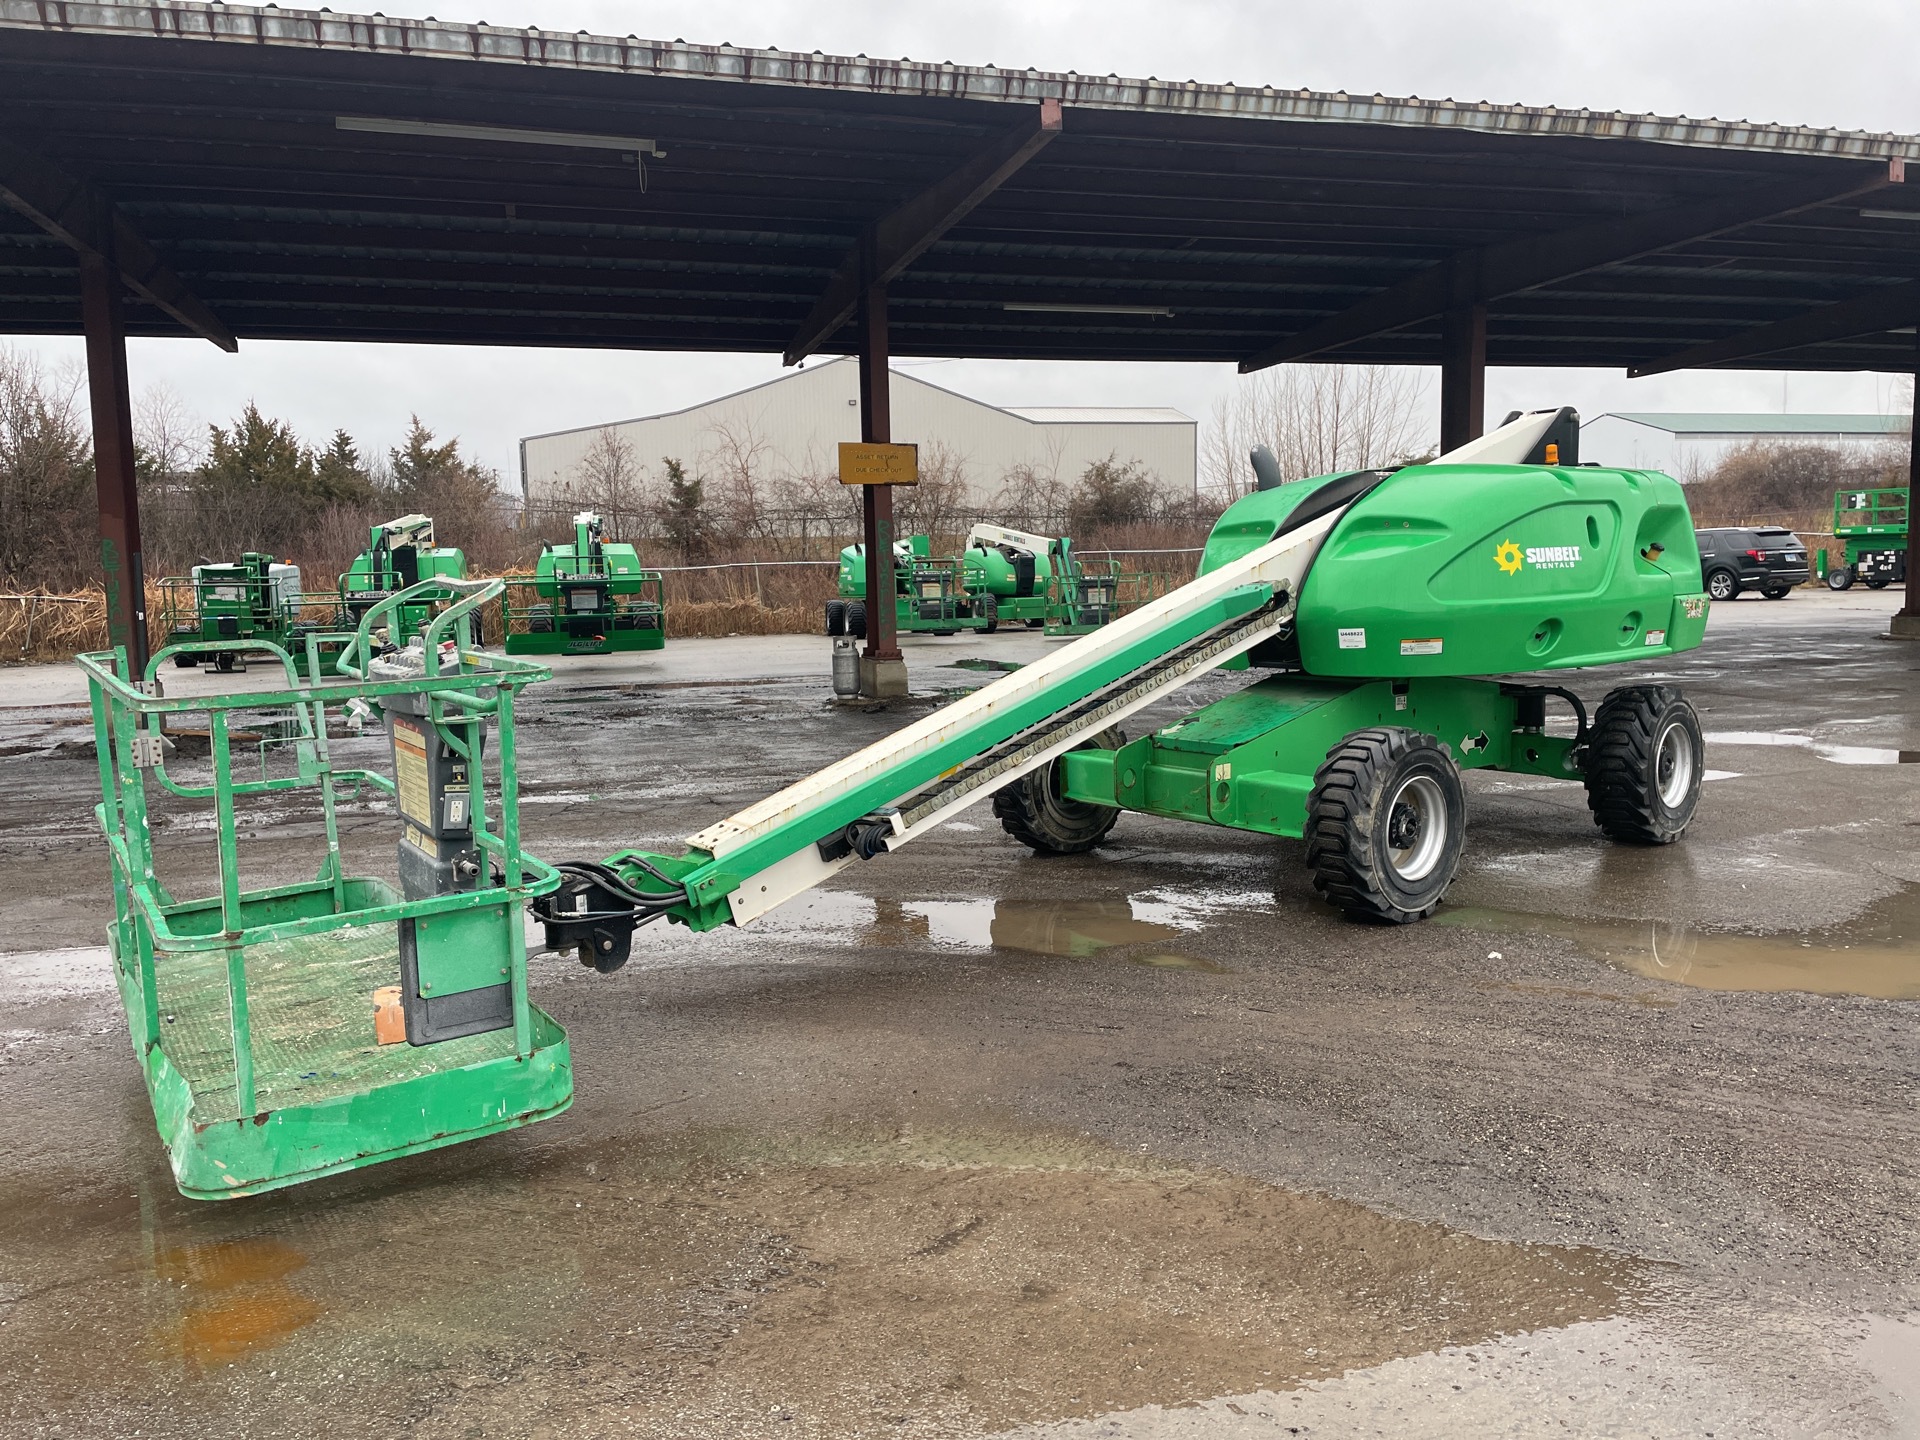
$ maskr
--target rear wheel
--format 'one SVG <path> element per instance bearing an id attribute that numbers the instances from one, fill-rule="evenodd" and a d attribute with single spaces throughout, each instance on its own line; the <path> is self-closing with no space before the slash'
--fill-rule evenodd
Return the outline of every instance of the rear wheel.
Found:
<path id="1" fill-rule="evenodd" d="M 1866 579 L 1865 583 L 1870 589 L 1877 590 L 1885 589 L 1891 582 L 1891 576 L 1883 572 Z"/>
<path id="2" fill-rule="evenodd" d="M 848 605 L 844 599 L 834 599 L 826 602 L 825 609 L 825 632 L 828 637 L 840 637 L 846 634 L 847 615 Z"/>
<path id="3" fill-rule="evenodd" d="M 987 634 L 993 634 L 998 628 L 997 598 L 990 593 L 979 597 L 975 603 L 975 614 L 984 621 L 982 629 Z"/>
<path id="4" fill-rule="evenodd" d="M 847 603 L 845 614 L 845 634 L 856 639 L 866 639 L 867 623 L 866 608 L 863 601 L 855 600 Z"/>
<path id="5" fill-rule="evenodd" d="M 1834 591 L 1844 591 L 1850 588 L 1854 582 L 1855 576 L 1852 567 L 1843 565 L 1829 568 L 1825 578 L 1827 586 Z"/>
<path id="6" fill-rule="evenodd" d="M 1695 710 L 1676 687 L 1652 685 L 1622 688 L 1609 694 L 1598 709 L 1587 748 L 1585 784 L 1594 821 L 1608 838 L 1618 842 L 1653 845 L 1671 843 L 1684 832 L 1696 809 L 1704 768 L 1704 741 Z"/>
<path id="7" fill-rule="evenodd" d="M 1065 798 L 1061 794 L 1061 758 L 1057 758 L 998 790 L 993 797 L 993 811 L 1007 833 L 1039 854 L 1071 854 L 1087 852 L 1102 842 L 1118 820 L 1119 809 Z M 1126 743 L 1126 736 L 1115 726 L 1100 732 L 1074 749 L 1118 749 Z"/>
<path id="8" fill-rule="evenodd" d="M 1784 599 L 1789 593 L 1791 587 L 1779 586 L 1763 589 L 1762 594 L 1766 600 L 1777 600 Z"/>
<path id="9" fill-rule="evenodd" d="M 1350 917 L 1381 923 L 1412 923 L 1433 914 L 1456 871 L 1464 842 L 1465 804 L 1457 766 L 1447 749 L 1431 735 L 1397 726 L 1354 732 L 1333 749 L 1317 772 L 1307 808 L 1307 857 L 1315 888 Z"/>
<path id="10" fill-rule="evenodd" d="M 1715 569 L 1706 578 L 1706 588 L 1711 598 L 1716 601 L 1730 601 L 1738 596 L 1740 588 L 1739 582 L 1732 572 L 1724 569 Z"/>

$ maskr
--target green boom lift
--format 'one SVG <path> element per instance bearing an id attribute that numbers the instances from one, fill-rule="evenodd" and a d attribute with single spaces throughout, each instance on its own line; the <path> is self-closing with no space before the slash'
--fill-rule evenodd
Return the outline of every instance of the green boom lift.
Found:
<path id="1" fill-rule="evenodd" d="M 417 583 L 428 579 L 461 580 L 466 576 L 466 559 L 461 549 L 436 545 L 433 518 L 415 513 L 369 527 L 369 545 L 338 578 L 339 624 L 350 629 L 375 607 L 380 606 L 392 640 L 399 644 L 420 634 L 432 612 L 430 604 L 416 603 L 398 607 L 382 607 L 379 603 Z"/>
<path id="2" fill-rule="evenodd" d="M 507 576 L 503 608 L 506 650 L 510 654 L 591 654 L 660 649 L 665 641 L 662 573 L 643 568 L 633 545 L 606 540 L 602 517 L 593 511 L 575 514 L 573 541 L 544 546 L 532 576 Z"/>
<path id="3" fill-rule="evenodd" d="M 1084 563 L 1075 553 L 1070 539 L 1036 535 L 983 521 L 972 526 L 960 556 L 933 556 L 929 536 L 917 535 L 894 543 L 896 626 L 899 631 L 952 635 L 967 629 L 992 634 L 1004 623 L 1047 629 L 1049 634 L 1084 634 L 1112 620 L 1119 611 L 1124 586 L 1138 597 L 1148 577 L 1122 576 L 1111 562 Z M 826 634 L 865 638 L 867 614 L 865 551 L 857 543 L 841 550 L 837 596 L 826 605 Z"/>
<path id="4" fill-rule="evenodd" d="M 307 628 L 301 620 L 303 597 L 299 567 L 280 563 L 270 554 L 247 552 L 234 564 L 197 564 L 186 577 L 168 577 L 161 580 L 162 626 L 176 665 L 183 669 L 201 665 L 221 671 L 244 670 L 247 652 L 292 648 Z M 254 641 L 258 646 L 216 646 L 203 651 L 192 647 L 195 642 Z"/>
<path id="5" fill-rule="evenodd" d="M 1410 923 L 1433 913 L 1457 869 L 1464 839 L 1463 769 L 1495 769 L 1582 784 L 1601 833 L 1621 843 L 1667 844 L 1690 824 L 1704 771 L 1703 735 L 1691 705 L 1672 685 L 1641 680 L 1615 689 L 1590 717 L 1573 692 L 1541 680 L 1487 678 L 1669 657 L 1701 643 L 1709 611 L 1682 488 L 1663 474 L 1577 465 L 1578 416 L 1565 409 L 1523 415 L 1430 464 L 1266 484 L 1228 509 L 1212 531 L 1198 578 L 692 836 L 681 854 L 622 850 L 601 860 L 542 865 L 520 854 L 512 785 L 512 695 L 530 671 L 439 643 L 450 614 L 435 619 L 420 649 L 429 679 L 382 683 L 366 619 L 341 665 L 354 681 L 340 692 L 385 707 L 393 731 L 404 887 L 397 901 L 324 869 L 316 885 L 251 895 L 224 879 L 234 841 L 230 799 L 220 813 L 224 893 L 217 900 L 171 903 L 152 881 L 133 787 L 146 713 L 169 704 L 120 681 L 108 656 L 88 657 L 121 908 L 114 935 L 130 1015 L 183 1188 L 200 1195 L 264 1187 L 479 1132 L 481 1121 L 427 1137 L 391 1092 L 410 1083 L 445 1086 L 448 1104 L 465 1104 L 479 1089 L 397 1070 L 369 1072 L 364 1102 L 307 1162 L 292 1136 L 314 1116 L 281 1120 L 257 1077 L 236 1106 L 214 1045 L 186 1046 L 217 1019 L 240 1053 L 249 986 L 271 987 L 300 955 L 270 948 L 359 925 L 369 946 L 328 994 L 342 1021 L 335 1048 L 376 1055 L 365 985 L 392 982 L 425 1067 L 442 1046 L 489 1044 L 476 1066 L 548 1056 L 546 1073 L 481 1069 L 474 1086 L 500 1085 L 499 1124 L 519 1123 L 565 1104 L 563 1035 L 524 1000 L 524 960 L 504 908 L 525 898 L 548 946 L 609 973 L 625 963 L 635 927 L 663 917 L 698 931 L 750 922 L 849 866 L 873 862 L 987 796 L 1007 832 L 1043 855 L 1093 848 L 1128 810 L 1302 840 L 1315 885 L 1338 909 L 1367 922 Z M 1220 668 L 1248 671 L 1245 688 L 1133 740 L 1119 727 L 1127 717 Z M 200 1064 L 207 1105 L 253 1121 L 213 1134 L 180 1123 L 189 1105 L 172 1073 Z M 498 836 L 481 825 L 481 733 L 492 717 L 501 776 Z M 152 988 L 175 970 L 200 988 L 169 997 L 164 1010 L 192 1027 L 160 1028 Z M 182 1165 L 220 1145 L 228 1167 L 214 1184 L 188 1184 Z M 470 1028 L 443 1042 L 424 1024 L 434 1003 Z M 1571 707 L 1574 734 L 1549 734 L 1549 701 Z M 479 851 L 503 866 L 489 886 L 474 872 Z M 289 1148 L 248 1148 L 283 1124 Z M 328 775 L 319 729 L 307 772 Z M 328 700 L 333 691 L 291 691 L 290 704 Z"/>
<path id="6" fill-rule="evenodd" d="M 1894 488 L 1843 490 L 1835 493 L 1831 534 L 1844 542 L 1844 564 L 1829 564 L 1825 574 L 1826 584 L 1837 592 L 1850 588 L 1857 578 L 1874 590 L 1906 581 L 1909 491 L 1902 487 Z"/>

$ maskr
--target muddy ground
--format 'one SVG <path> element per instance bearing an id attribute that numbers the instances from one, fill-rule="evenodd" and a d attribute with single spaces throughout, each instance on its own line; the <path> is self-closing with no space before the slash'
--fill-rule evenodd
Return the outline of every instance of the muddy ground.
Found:
<path id="1" fill-rule="evenodd" d="M 1703 649 L 1665 667 L 1702 708 L 1714 773 L 1688 838 L 1659 852 L 1604 845 L 1573 786 L 1475 774 L 1465 866 L 1437 923 L 1390 931 L 1347 924 L 1313 898 L 1297 844 L 1129 816 L 1094 856 L 1040 861 L 1006 840 L 984 808 L 741 932 L 642 931 L 632 965 L 606 978 L 555 955 L 534 961 L 534 998 L 570 1030 L 579 1089 L 571 1112 L 533 1127 L 256 1199 L 195 1204 L 175 1193 L 98 945 L 109 902 L 83 708 L 61 670 L 0 671 L 0 1340 L 0 1434 L 30 1436 L 882 1436 L 1593 1435 L 1883 1436 L 1920 1434 L 1919 853 L 1915 852 L 1920 650 L 1878 639 L 1899 592 L 1721 606 Z M 659 848 L 925 711 L 830 709 L 823 697 L 824 641 L 694 641 L 653 659 L 579 663 L 527 701 L 521 751 L 529 846 L 548 858 L 592 858 L 629 844 Z M 913 683 L 928 701 L 993 678 L 956 660 L 1031 658 L 1047 641 L 1000 636 L 912 643 Z M 317 829 L 297 813 L 271 812 L 247 826 L 248 883 L 311 872 Z M 210 833 L 181 812 L 162 831 L 177 880 L 210 874 Z M 389 863 L 393 821 L 372 806 L 348 814 L 348 844 L 371 865 Z M 1575 677 L 1589 702 L 1648 665 Z"/>

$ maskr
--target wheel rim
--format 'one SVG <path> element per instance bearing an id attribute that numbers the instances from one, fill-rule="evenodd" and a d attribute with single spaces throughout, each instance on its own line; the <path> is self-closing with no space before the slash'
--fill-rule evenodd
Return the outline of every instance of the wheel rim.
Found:
<path id="1" fill-rule="evenodd" d="M 1732 585 L 1729 579 L 1722 574 L 1717 574 L 1709 581 L 1709 590 L 1712 598 L 1724 600 L 1731 594 Z"/>
<path id="2" fill-rule="evenodd" d="M 1397 879 L 1411 885 L 1424 880 L 1436 870 L 1446 844 L 1448 815 L 1446 797 L 1435 777 L 1417 774 L 1405 780 L 1395 792 L 1388 806 L 1387 859 Z"/>
<path id="3" fill-rule="evenodd" d="M 1691 735 L 1682 723 L 1674 720 L 1662 731 L 1656 751 L 1656 787 L 1662 803 L 1671 809 L 1677 809 L 1684 801 L 1693 783 L 1695 760 Z"/>

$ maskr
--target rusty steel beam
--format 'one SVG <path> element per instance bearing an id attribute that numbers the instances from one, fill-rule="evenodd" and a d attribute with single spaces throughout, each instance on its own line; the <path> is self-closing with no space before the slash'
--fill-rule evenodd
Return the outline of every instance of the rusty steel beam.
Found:
<path id="1" fill-rule="evenodd" d="M 783 362 L 791 367 L 810 355 L 854 317 L 868 288 L 892 281 L 943 234 L 987 198 L 1062 131 L 1063 113 L 1059 101 L 1047 98 L 1037 108 L 1033 119 L 1013 128 L 941 180 L 879 219 L 862 242 L 848 253 L 823 294 L 786 349 Z"/>
<path id="2" fill-rule="evenodd" d="M 1868 166 L 1848 165 L 1849 179 L 1801 180 L 1587 224 L 1551 234 L 1528 236 L 1457 255 L 1240 361 L 1241 374 L 1313 356 L 1443 314 L 1465 293 L 1482 303 L 1740 228 L 1853 199 L 1905 181 L 1905 161 L 1898 157 Z"/>
<path id="3" fill-rule="evenodd" d="M 866 658 L 871 661 L 899 661 L 903 658 L 897 642 L 896 589 L 893 550 L 893 497 L 891 484 L 862 486 L 863 534 L 866 556 L 867 635 Z M 889 346 L 886 286 L 878 282 L 864 286 L 859 298 L 860 341 L 858 358 L 861 438 L 864 443 L 891 443 Z"/>
<path id="4" fill-rule="evenodd" d="M 1485 417 L 1486 305 L 1470 301 L 1448 309 L 1442 320 L 1442 348 L 1440 453 L 1445 454 L 1483 435 Z"/>
<path id="5" fill-rule="evenodd" d="M 238 349 L 236 338 L 214 312 L 196 296 L 116 208 L 89 185 L 71 177 L 31 153 L 0 138 L 0 199 L 79 253 L 83 263 L 111 259 L 123 284 L 184 326 L 190 332 L 231 353 Z"/>
<path id="6" fill-rule="evenodd" d="M 1637 378 L 1679 370 L 1754 359 L 1792 349 L 1901 328 L 1920 321 L 1920 281 L 1882 288 L 1840 303 L 1824 306 L 1628 368 L 1628 376 Z"/>
<path id="7" fill-rule="evenodd" d="M 149 653 L 144 574 L 121 282 L 110 247 L 105 254 L 83 249 L 80 258 L 81 295 L 95 459 L 102 577 L 104 583 L 110 646 L 126 651 L 134 681 L 143 679 Z M 110 206 L 98 201 L 98 219 L 105 224 Z"/>

